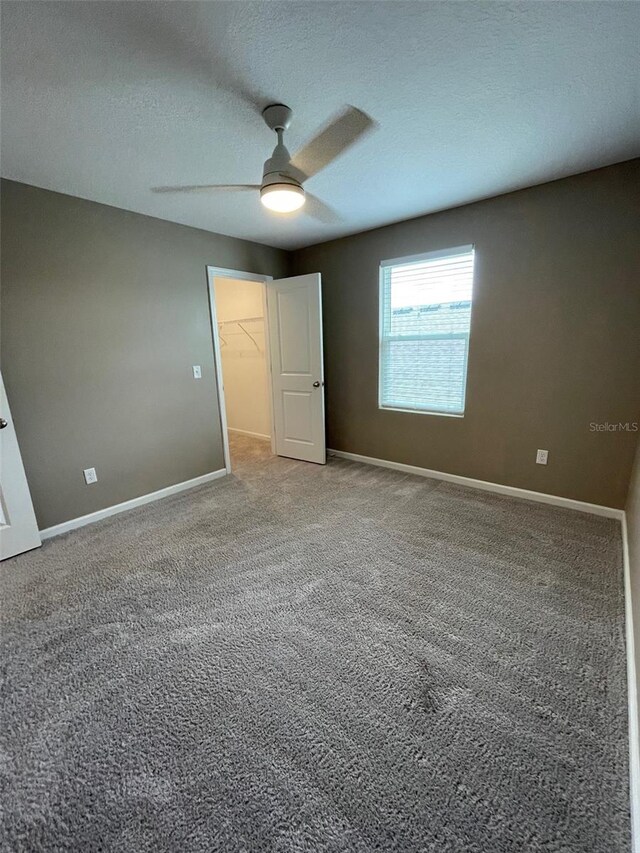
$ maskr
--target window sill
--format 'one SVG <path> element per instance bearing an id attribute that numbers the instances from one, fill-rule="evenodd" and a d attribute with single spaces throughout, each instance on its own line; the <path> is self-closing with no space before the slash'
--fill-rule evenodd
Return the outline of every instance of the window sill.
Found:
<path id="1" fill-rule="evenodd" d="M 379 405 L 378 408 L 381 411 L 387 411 L 400 412 L 409 414 L 437 416 L 462 419 L 464 417 L 464 413 L 456 413 L 433 411 L 385 406 Z"/>

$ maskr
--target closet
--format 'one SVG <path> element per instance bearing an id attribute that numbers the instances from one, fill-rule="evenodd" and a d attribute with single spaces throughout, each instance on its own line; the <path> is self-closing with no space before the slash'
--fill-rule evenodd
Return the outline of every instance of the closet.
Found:
<path id="1" fill-rule="evenodd" d="M 264 305 L 264 285 L 260 282 L 215 277 L 214 282 L 216 312 L 225 397 L 228 431 L 268 439 L 271 432 L 271 421 L 266 352 Z"/>

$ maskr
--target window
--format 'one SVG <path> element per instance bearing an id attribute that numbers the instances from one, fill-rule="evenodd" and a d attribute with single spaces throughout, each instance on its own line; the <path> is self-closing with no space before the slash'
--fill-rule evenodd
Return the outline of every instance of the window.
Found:
<path id="1" fill-rule="evenodd" d="M 464 246 L 412 257 L 383 261 L 380 266 L 380 341 L 379 406 L 383 408 L 438 414 L 463 415 L 464 409 L 472 299 L 474 246 Z"/>

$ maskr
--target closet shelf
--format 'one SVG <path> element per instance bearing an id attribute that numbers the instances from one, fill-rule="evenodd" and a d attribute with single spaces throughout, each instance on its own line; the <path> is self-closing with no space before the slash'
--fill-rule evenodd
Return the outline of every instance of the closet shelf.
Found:
<path id="1" fill-rule="evenodd" d="M 231 320 L 221 321 L 217 324 L 220 326 L 233 325 L 250 322 L 263 321 L 265 317 L 259 316 L 253 317 L 242 318 Z"/>
<path id="2" fill-rule="evenodd" d="M 223 346 L 227 345 L 227 341 L 224 339 L 223 334 L 224 327 L 234 326 L 238 326 L 243 334 L 251 340 L 256 349 L 260 354 L 262 351 L 258 343 L 250 332 L 242 325 L 254 322 L 263 321 L 264 317 L 258 316 L 260 317 L 252 317 L 223 321 L 219 322 L 218 325 L 220 335 L 220 339 Z"/>

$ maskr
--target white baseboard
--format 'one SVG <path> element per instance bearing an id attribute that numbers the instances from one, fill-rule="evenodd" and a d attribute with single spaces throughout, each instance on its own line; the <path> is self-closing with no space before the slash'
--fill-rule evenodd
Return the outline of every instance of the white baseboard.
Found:
<path id="1" fill-rule="evenodd" d="M 228 432 L 240 434 L 248 436 L 268 440 L 272 439 L 270 435 L 239 429 L 228 427 Z"/>
<path id="2" fill-rule="evenodd" d="M 630 803 L 632 846 L 633 853 L 640 853 L 640 748 L 634 633 L 631 585 L 631 575 L 626 513 L 622 520 L 623 555 L 625 599 L 625 631 L 627 659 L 629 747 Z"/>
<path id="3" fill-rule="evenodd" d="M 563 497 L 520 488 L 438 471 L 338 450 L 329 449 L 327 453 L 341 458 L 421 476 L 440 480 L 508 496 L 529 500 L 621 520 L 624 518 L 624 510 L 580 501 Z"/>
<path id="4" fill-rule="evenodd" d="M 226 469 L 221 469 L 132 499 L 59 524 L 40 531 L 40 538 L 44 540 L 95 522 L 105 518 L 143 505 L 204 484 L 227 475 Z"/>

